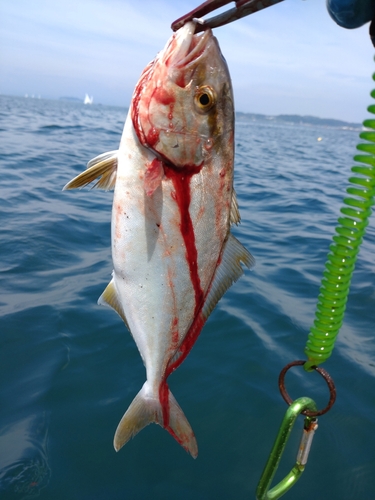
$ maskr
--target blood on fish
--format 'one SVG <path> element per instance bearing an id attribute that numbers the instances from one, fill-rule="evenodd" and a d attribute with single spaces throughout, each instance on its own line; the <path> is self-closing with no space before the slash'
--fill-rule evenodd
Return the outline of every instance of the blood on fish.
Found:
<path id="1" fill-rule="evenodd" d="M 154 147 L 157 143 L 159 140 L 160 131 L 154 127 L 152 127 L 147 134 L 146 142 L 147 146 L 152 147 Z"/>
<path id="2" fill-rule="evenodd" d="M 170 108 L 169 112 L 168 117 L 169 120 L 173 120 L 174 104 L 175 103 L 170 103 L 169 109 Z M 174 124 L 170 123 L 170 127 L 173 127 L 173 125 Z"/>
<path id="3" fill-rule="evenodd" d="M 190 183 L 191 177 L 201 171 L 202 165 L 196 166 L 186 166 L 177 170 L 165 165 L 164 170 L 166 177 L 172 180 L 175 192 L 173 197 L 178 205 L 180 213 L 180 230 L 185 244 L 186 252 L 186 258 L 189 268 L 191 282 L 195 293 L 195 307 L 194 316 L 198 313 L 203 300 L 203 293 L 198 272 L 198 258 L 196 246 L 194 229 L 189 210 L 191 198 Z"/>
<path id="4" fill-rule="evenodd" d="M 163 380 L 160 385 L 159 390 L 159 400 L 161 404 L 163 416 L 163 423 L 165 428 L 168 429 L 169 425 L 170 406 L 169 405 L 169 389 L 165 379 Z"/>
<path id="5" fill-rule="evenodd" d="M 185 77 L 182 71 L 179 75 L 175 82 L 179 87 L 184 88 L 186 86 Z"/>
<path id="6" fill-rule="evenodd" d="M 150 62 L 143 72 L 139 81 L 134 91 L 132 101 L 131 114 L 133 126 L 137 136 L 140 142 L 144 145 L 146 139 L 143 131 L 140 125 L 139 116 L 139 111 L 140 103 L 142 95 L 144 88 L 150 79 L 153 75 L 152 69 L 155 63 L 155 59 L 154 61 Z"/>
<path id="7" fill-rule="evenodd" d="M 185 359 L 191 350 L 197 339 L 204 325 L 206 320 L 200 311 L 195 317 L 191 326 L 183 342 L 178 349 L 179 355 L 173 362 L 168 365 L 166 370 L 165 377 L 166 378 L 174 371 L 175 371 Z"/>
<path id="8" fill-rule="evenodd" d="M 167 178 L 171 179 L 175 190 L 172 195 L 179 207 L 180 215 L 180 229 L 185 244 L 186 252 L 186 258 L 189 268 L 191 282 L 195 293 L 195 301 L 194 320 L 183 342 L 179 348 L 179 357 L 172 362 L 167 368 L 165 374 L 166 378 L 181 364 L 188 354 L 198 337 L 203 327 L 205 320 L 201 312 L 204 301 L 204 293 L 202 289 L 198 271 L 198 258 L 195 240 L 195 234 L 189 210 L 191 199 L 190 181 L 192 176 L 200 172 L 202 165 L 196 166 L 187 166 L 177 170 L 164 165 L 164 171 Z"/>
<path id="9" fill-rule="evenodd" d="M 163 162 L 155 157 L 154 159 L 147 167 L 144 176 L 144 188 L 147 196 L 151 196 L 159 186 L 161 183 L 164 175 Z"/>
<path id="10" fill-rule="evenodd" d="M 169 392 L 169 388 L 166 382 L 165 378 L 160 385 L 159 390 L 159 398 L 161 405 L 162 409 L 163 421 L 163 426 L 172 436 L 180 445 L 187 449 L 186 445 L 181 437 L 177 435 L 169 424 L 170 422 L 170 415 Z M 186 443 L 188 441 L 188 437 L 186 437 Z M 183 437 L 185 437 L 182 433 L 181 435 Z"/>
<path id="11" fill-rule="evenodd" d="M 172 322 L 171 329 L 171 334 L 172 346 L 176 346 L 175 347 L 178 345 L 179 337 L 178 327 L 179 321 L 177 317 L 174 317 Z"/>
<path id="12" fill-rule="evenodd" d="M 204 144 L 204 148 L 208 151 L 210 151 L 212 149 L 214 142 L 212 138 L 208 138 Z"/>
<path id="13" fill-rule="evenodd" d="M 175 102 L 175 98 L 173 94 L 172 93 L 167 91 L 164 87 L 156 87 L 153 93 L 153 98 L 159 103 L 165 105 L 170 105 L 174 103 Z"/>

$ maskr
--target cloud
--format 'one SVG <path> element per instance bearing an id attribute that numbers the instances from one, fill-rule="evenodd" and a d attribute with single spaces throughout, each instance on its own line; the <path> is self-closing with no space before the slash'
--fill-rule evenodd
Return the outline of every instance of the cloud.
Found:
<path id="1" fill-rule="evenodd" d="M 33 0 L 19 0 L 15 2 L 2 2 L 0 8 L 0 39 L 1 53 L 0 92 L 19 95 L 34 93 L 53 98 L 63 95 L 83 96 L 87 92 L 95 95 L 95 102 L 128 105 L 135 84 L 145 66 L 165 44 L 171 33 L 170 26 L 172 21 L 193 8 L 199 3 L 194 1 L 154 0 L 131 1 L 121 0 Z M 224 27 L 214 30 L 231 72 L 236 99 L 237 109 L 268 113 L 271 107 L 275 113 L 290 113 L 309 114 L 315 110 L 316 115 L 360 121 L 364 111 L 362 105 L 371 88 L 371 81 L 373 49 L 369 40 L 367 27 L 349 31 L 338 27 L 329 17 L 323 0 L 288 0 Z"/>

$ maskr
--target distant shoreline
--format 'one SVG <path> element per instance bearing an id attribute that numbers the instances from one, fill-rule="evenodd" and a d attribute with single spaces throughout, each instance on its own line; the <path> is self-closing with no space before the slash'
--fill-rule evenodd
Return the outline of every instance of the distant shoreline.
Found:
<path id="1" fill-rule="evenodd" d="M 269 115 L 236 111 L 236 119 L 240 121 L 261 121 L 274 122 L 279 124 L 282 123 L 288 123 L 292 125 L 322 126 L 327 127 L 331 127 L 345 129 L 362 129 L 362 123 L 347 122 L 347 121 L 330 118 L 321 118 L 309 115 L 284 114 L 276 115 Z M 63 101 L 75 103 L 83 103 L 83 99 L 70 96 L 63 96 L 56 99 L 49 99 L 47 100 Z M 108 105 L 107 106 L 128 109 L 127 106 Z M 26 96 L 9 96 L 3 95 L 6 97 L 13 97 L 26 98 Z M 94 106 L 101 105 L 100 103 L 95 103 Z M 28 96 L 32 100 L 35 96 Z"/>
<path id="2" fill-rule="evenodd" d="M 358 129 L 362 128 L 362 124 L 360 123 L 347 122 L 342 120 L 327 118 L 323 118 L 307 115 L 284 114 L 278 115 L 268 115 L 253 113 L 245 113 L 240 111 L 236 111 L 236 118 L 241 120 L 252 121 L 264 120 L 269 121 L 273 121 L 278 123 L 282 122 L 291 124 L 306 125 L 316 125 L 339 128 Z M 82 100 L 74 97 L 60 97 L 59 100 L 78 102 L 82 102 Z"/>
<path id="3" fill-rule="evenodd" d="M 342 120 L 326 118 L 321 118 L 308 115 L 289 115 L 285 114 L 279 115 L 267 115 L 252 113 L 244 113 L 238 111 L 236 114 L 236 118 L 242 121 L 264 121 L 280 123 L 286 123 L 300 125 L 316 125 L 328 127 L 332 127 L 344 129 L 361 129 L 363 124 L 359 123 L 347 122 Z"/>

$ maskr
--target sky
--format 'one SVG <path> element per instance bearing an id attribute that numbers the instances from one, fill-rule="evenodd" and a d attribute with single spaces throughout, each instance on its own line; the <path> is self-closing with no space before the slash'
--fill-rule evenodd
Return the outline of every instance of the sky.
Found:
<path id="1" fill-rule="evenodd" d="M 84 98 L 85 94 L 94 95 L 94 103 L 128 107 L 136 83 L 143 69 L 163 47 L 172 33 L 170 26 L 173 21 L 199 5 L 201 1 L 177 0 L 0 0 L 0 94 L 23 96 L 27 94 L 53 99 L 65 96 Z M 311 115 L 323 118 L 333 118 L 359 123 L 368 117 L 367 107 L 371 102 L 370 92 L 375 86 L 372 77 L 374 70 L 374 51 L 368 35 L 368 25 L 354 30 L 347 30 L 336 25 L 326 10 L 325 0 L 285 0 L 280 3 L 223 27 L 213 29 L 231 73 L 237 111 L 272 115 L 285 114 Z"/>

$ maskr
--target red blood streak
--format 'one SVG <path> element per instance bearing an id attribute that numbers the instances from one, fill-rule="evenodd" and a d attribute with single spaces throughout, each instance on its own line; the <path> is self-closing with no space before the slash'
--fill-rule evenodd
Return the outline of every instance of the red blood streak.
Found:
<path id="1" fill-rule="evenodd" d="M 198 272 L 197 257 L 197 253 L 194 230 L 189 210 L 191 200 L 190 181 L 192 176 L 196 174 L 201 170 L 202 166 L 186 166 L 182 169 L 174 169 L 165 165 L 164 170 L 166 177 L 172 180 L 175 191 L 172 195 L 179 207 L 180 215 L 180 229 L 185 244 L 186 252 L 186 258 L 189 268 L 191 282 L 195 293 L 195 299 L 194 320 L 183 342 L 178 350 L 179 357 L 172 362 L 167 368 L 166 373 L 166 378 L 180 365 L 187 356 L 199 335 L 203 327 L 205 320 L 201 313 L 204 301 L 204 293 L 202 289 Z"/>
<path id="2" fill-rule="evenodd" d="M 169 105 L 174 103 L 175 102 L 175 98 L 173 94 L 167 91 L 164 87 L 158 87 L 154 90 L 153 94 L 153 98 L 159 103 L 165 105 Z"/>
<path id="3" fill-rule="evenodd" d="M 184 435 L 178 436 L 170 426 L 169 424 L 170 420 L 170 416 L 169 393 L 169 388 L 165 380 L 163 380 L 159 388 L 159 400 L 161 404 L 162 408 L 163 422 L 163 426 L 172 436 L 176 441 L 188 451 L 188 447 L 181 437 L 184 439 Z M 187 439 L 187 436 L 185 436 L 185 439 Z"/>
<path id="4" fill-rule="evenodd" d="M 203 302 L 203 293 L 198 272 L 198 260 L 194 230 L 189 210 L 191 200 L 190 181 L 192 176 L 198 173 L 201 169 L 203 165 L 195 166 L 186 166 L 178 170 L 165 166 L 164 170 L 166 177 L 172 180 L 175 191 L 175 198 L 179 208 L 180 214 L 180 230 L 185 244 L 186 252 L 186 258 L 189 268 L 191 282 L 195 293 L 195 307 L 194 316 L 196 316 Z"/>
<path id="5" fill-rule="evenodd" d="M 173 120 L 173 114 L 174 108 L 174 104 L 170 104 L 170 111 L 168 115 L 168 119 L 171 120 Z M 170 123 L 169 127 L 173 128 L 173 123 Z"/>
<path id="6" fill-rule="evenodd" d="M 152 147 L 154 147 L 159 140 L 160 131 L 154 127 L 152 127 L 147 134 L 146 142 L 147 146 Z"/>
<path id="7" fill-rule="evenodd" d="M 144 188 L 147 196 L 151 196 L 159 186 L 161 183 L 164 175 L 163 164 L 161 160 L 155 158 L 147 167 L 144 176 Z"/>
<path id="8" fill-rule="evenodd" d="M 170 412 L 169 401 L 169 389 L 167 384 L 165 380 L 163 380 L 160 385 L 159 390 L 159 400 L 161 404 L 163 417 L 163 424 L 165 428 L 169 428 L 169 416 Z"/>
<path id="9" fill-rule="evenodd" d="M 144 70 L 138 82 L 133 94 L 132 101 L 132 120 L 135 132 L 140 142 L 144 145 L 146 139 L 140 123 L 139 117 L 139 113 L 140 103 L 143 91 L 153 74 L 153 68 L 155 61 L 152 61 Z"/>
<path id="10" fill-rule="evenodd" d="M 183 342 L 178 350 L 179 357 L 167 366 L 165 378 L 167 378 L 173 371 L 177 369 L 179 365 L 183 362 L 191 350 L 197 339 L 205 323 L 206 319 L 205 319 L 200 312 L 195 318 Z"/>
<path id="11" fill-rule="evenodd" d="M 175 81 L 175 82 L 179 87 L 184 88 L 186 86 L 185 77 L 184 73 L 181 71 Z"/>
<path id="12" fill-rule="evenodd" d="M 194 321 L 183 343 L 179 348 L 180 357 L 166 369 L 164 380 L 161 383 L 159 389 L 159 399 L 162 407 L 163 421 L 164 428 L 186 449 L 186 446 L 169 425 L 170 417 L 169 390 L 166 381 L 171 372 L 175 370 L 182 362 L 186 357 L 197 339 L 205 321 L 200 313 L 203 303 L 204 296 L 198 272 L 198 259 L 194 229 L 189 210 L 191 199 L 190 181 L 192 176 L 200 172 L 202 165 L 196 166 L 187 166 L 177 169 L 164 165 L 164 172 L 166 177 L 172 181 L 174 189 L 174 194 L 172 191 L 172 197 L 176 202 L 179 208 L 180 214 L 180 222 L 179 227 L 184 241 L 186 252 L 186 258 L 189 269 L 191 282 L 194 290 L 195 298 Z"/>
<path id="13" fill-rule="evenodd" d="M 178 344 L 179 336 L 178 325 L 179 321 L 177 317 L 174 317 L 172 323 L 171 328 L 171 332 L 172 346 L 176 347 Z"/>

